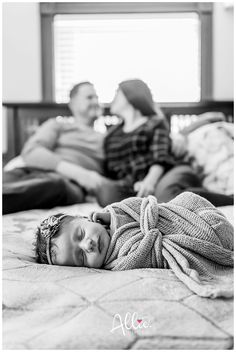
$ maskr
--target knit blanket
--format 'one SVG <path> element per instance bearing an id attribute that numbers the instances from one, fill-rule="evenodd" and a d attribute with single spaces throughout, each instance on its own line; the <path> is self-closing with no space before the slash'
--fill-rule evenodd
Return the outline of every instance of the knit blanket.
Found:
<path id="1" fill-rule="evenodd" d="M 215 298 L 220 296 L 227 297 L 233 296 L 233 227 L 220 210 L 216 208 L 204 198 L 190 192 L 184 192 L 169 202 L 160 204 L 153 195 L 146 198 L 132 197 L 108 206 L 102 210 L 111 214 L 111 241 L 105 258 L 104 269 L 115 270 L 126 270 L 140 268 L 165 268 L 172 269 L 175 274 L 185 285 L 199 296 Z"/>

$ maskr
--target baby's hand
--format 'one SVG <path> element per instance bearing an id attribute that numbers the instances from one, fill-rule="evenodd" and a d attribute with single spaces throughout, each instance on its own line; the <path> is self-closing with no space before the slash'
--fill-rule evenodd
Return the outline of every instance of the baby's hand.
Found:
<path id="1" fill-rule="evenodd" d="M 89 220 L 93 222 L 102 223 L 100 224 L 110 226 L 111 218 L 111 216 L 109 212 L 104 213 L 100 212 L 92 212 L 89 216 Z"/>

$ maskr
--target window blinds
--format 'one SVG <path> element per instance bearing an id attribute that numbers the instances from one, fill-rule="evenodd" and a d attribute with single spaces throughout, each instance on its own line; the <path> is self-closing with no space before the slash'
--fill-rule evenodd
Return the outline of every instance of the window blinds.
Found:
<path id="1" fill-rule="evenodd" d="M 94 84 L 101 102 L 108 103 L 112 100 L 118 83 L 124 79 L 135 78 L 143 79 L 151 88 L 155 101 L 164 102 L 196 102 L 200 100 L 200 74 L 201 70 L 200 53 L 200 23 L 199 16 L 195 13 L 162 13 L 158 14 L 130 14 L 56 15 L 54 19 L 53 29 L 54 37 L 54 92 L 56 102 L 68 102 L 68 93 L 74 84 L 84 80 L 89 80 Z"/>

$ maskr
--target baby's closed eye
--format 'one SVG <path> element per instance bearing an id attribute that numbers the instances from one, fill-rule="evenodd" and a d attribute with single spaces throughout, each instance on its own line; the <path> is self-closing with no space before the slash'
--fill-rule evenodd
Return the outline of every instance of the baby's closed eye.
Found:
<path id="1" fill-rule="evenodd" d="M 82 241 L 85 236 L 85 233 L 81 228 L 78 232 L 79 240 Z"/>
<path id="2" fill-rule="evenodd" d="M 73 237 L 73 241 L 75 242 L 79 242 L 77 241 L 81 242 L 83 239 L 85 235 L 85 233 L 83 229 L 79 228 L 74 232 Z"/>

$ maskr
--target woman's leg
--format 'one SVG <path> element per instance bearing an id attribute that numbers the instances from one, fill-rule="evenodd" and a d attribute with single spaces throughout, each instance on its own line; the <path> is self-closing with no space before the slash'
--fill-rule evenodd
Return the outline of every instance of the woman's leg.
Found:
<path id="1" fill-rule="evenodd" d="M 209 201 L 215 206 L 217 207 L 220 206 L 233 205 L 234 203 L 234 196 L 232 195 L 226 195 L 218 193 L 207 191 L 206 189 L 202 188 L 189 188 L 188 191 L 195 193 L 203 197 Z"/>
<path id="2" fill-rule="evenodd" d="M 133 196 L 137 193 L 134 192 L 133 187 L 131 187 L 125 184 L 125 182 L 121 181 L 117 181 L 108 179 L 104 177 L 103 180 L 102 184 L 99 188 L 95 190 L 94 194 L 100 206 L 104 207 L 112 203 L 121 201 L 122 200 L 129 197 Z"/>
<path id="3" fill-rule="evenodd" d="M 160 203 L 167 202 L 172 199 L 176 196 L 184 191 L 189 190 L 189 188 L 201 188 L 202 186 L 200 178 L 197 176 L 189 165 L 180 165 L 174 167 L 163 176 L 158 183 L 156 188 L 155 195 Z"/>
<path id="4" fill-rule="evenodd" d="M 167 202 L 172 199 L 179 194 L 185 191 L 189 191 L 197 194 L 205 198 L 209 201 L 215 206 L 233 205 L 234 201 L 233 195 L 229 196 L 226 195 L 208 191 L 202 187 L 201 179 L 196 175 L 191 167 L 187 165 L 181 165 L 175 167 L 169 171 L 162 177 L 157 186 L 156 190 L 155 195 L 160 203 Z"/>

